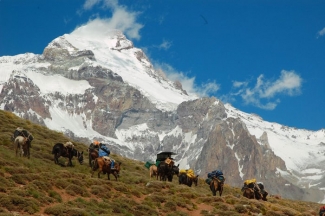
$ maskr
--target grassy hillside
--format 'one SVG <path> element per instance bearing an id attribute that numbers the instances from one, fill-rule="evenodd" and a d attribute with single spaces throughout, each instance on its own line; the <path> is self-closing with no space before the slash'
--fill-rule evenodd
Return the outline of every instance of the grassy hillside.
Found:
<path id="1" fill-rule="evenodd" d="M 0 216 L 9 215 L 67 215 L 71 216 L 76 215 L 168 215 L 227 215 L 231 216 L 240 215 L 288 215 L 292 216 L 303 215 L 317 215 L 320 205 L 316 203 L 279 199 L 270 197 L 268 201 L 249 200 L 241 196 L 240 188 L 229 187 L 226 183 L 222 197 L 213 197 L 203 179 L 200 179 L 199 186 L 190 188 L 183 185 L 179 185 L 176 177 L 172 183 L 149 180 L 149 172 L 142 162 L 122 157 L 113 153 L 110 157 L 122 162 L 122 169 L 117 183 L 111 174 L 110 182 L 103 174 L 99 180 L 96 173 L 92 179 L 88 162 L 87 147 L 84 143 L 73 142 L 77 150 L 84 151 L 84 164 L 80 165 L 74 157 L 73 161 L 74 167 L 62 167 L 54 163 L 51 151 L 54 144 L 58 142 L 65 142 L 69 140 L 63 134 L 32 123 L 19 118 L 8 112 L 0 111 Z M 34 136 L 31 152 L 31 158 L 16 157 L 10 137 L 18 126 L 23 127 L 31 132 Z M 66 158 L 59 158 L 62 163 L 66 163 Z"/>

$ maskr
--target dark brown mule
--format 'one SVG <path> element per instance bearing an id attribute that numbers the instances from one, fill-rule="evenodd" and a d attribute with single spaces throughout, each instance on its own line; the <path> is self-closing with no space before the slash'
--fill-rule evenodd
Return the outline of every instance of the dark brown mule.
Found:
<path id="1" fill-rule="evenodd" d="M 261 196 L 262 196 L 261 199 L 265 201 L 267 201 L 268 192 L 266 191 L 263 184 L 261 183 L 257 183 L 258 187 L 259 187 Z"/>
<path id="2" fill-rule="evenodd" d="M 174 162 L 172 162 L 169 164 L 168 165 L 165 161 L 161 161 L 163 162 L 160 162 L 157 168 L 157 179 L 158 181 L 158 176 L 160 180 L 164 181 L 169 180 L 167 181 L 172 182 L 173 176 L 175 173 L 178 177 L 179 173 L 179 164 L 176 166 L 175 167 Z"/>
<path id="3" fill-rule="evenodd" d="M 83 152 L 80 152 L 74 148 L 67 148 L 63 146 L 65 145 L 61 143 L 57 143 L 53 146 L 52 153 L 54 156 L 54 160 L 55 164 L 58 164 L 62 166 L 66 166 L 64 164 L 60 163 L 58 159 L 59 159 L 60 156 L 68 158 L 68 166 L 73 166 L 72 162 L 72 158 L 75 157 L 77 157 L 78 161 L 82 166 L 83 162 Z"/>
<path id="4" fill-rule="evenodd" d="M 88 149 L 89 157 L 89 166 L 92 167 L 92 165 L 96 158 L 98 158 L 98 151 L 95 149 Z"/>
<path id="5" fill-rule="evenodd" d="M 249 199 L 255 199 L 255 193 L 253 189 L 251 188 L 247 188 L 249 187 L 242 189 L 243 195 L 245 197 Z"/>
<path id="6" fill-rule="evenodd" d="M 23 156 L 30 158 L 30 147 L 28 139 L 28 137 L 18 136 L 14 139 L 14 144 L 16 155 L 17 157 L 18 153 L 18 150 L 20 150 L 20 154 L 19 152 L 20 157 Z"/>
<path id="7" fill-rule="evenodd" d="M 103 171 L 103 174 L 107 174 L 108 180 L 110 180 L 110 174 L 113 174 L 117 182 L 117 178 L 119 177 L 120 168 L 121 164 L 121 162 L 115 162 L 113 170 L 111 167 L 111 161 L 109 160 L 104 159 L 104 157 L 99 157 L 94 160 L 94 163 L 92 167 L 92 176 L 91 174 L 92 178 L 94 173 L 97 169 L 99 169 L 98 174 L 98 178 L 100 178 L 100 175 Z"/>
<path id="8" fill-rule="evenodd" d="M 200 175 L 196 175 L 194 178 L 190 178 L 189 175 L 188 177 L 186 173 L 182 173 L 178 175 L 179 179 L 179 184 L 184 184 L 190 187 L 191 187 L 194 182 L 195 187 L 196 185 L 197 187 L 198 181 L 198 176 Z"/>
<path id="9" fill-rule="evenodd" d="M 260 189 L 258 185 L 254 183 L 252 183 L 242 188 L 243 196 L 249 199 L 255 199 L 259 200 L 262 199 L 266 201 L 267 201 L 266 196 L 269 194 L 265 191 L 264 197 L 262 194 Z"/>
<path id="10" fill-rule="evenodd" d="M 210 188 L 213 194 L 213 196 L 216 196 L 216 192 L 219 191 L 219 194 L 221 197 L 223 190 L 225 178 L 223 178 L 223 180 L 218 179 L 217 177 L 213 177 L 213 179 L 210 184 Z"/>

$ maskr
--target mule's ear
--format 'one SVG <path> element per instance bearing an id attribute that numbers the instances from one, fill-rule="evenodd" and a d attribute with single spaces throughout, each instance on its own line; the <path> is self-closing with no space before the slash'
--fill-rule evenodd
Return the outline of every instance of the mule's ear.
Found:
<path id="1" fill-rule="evenodd" d="M 180 164 L 178 164 L 177 166 L 178 168 Z"/>
<path id="2" fill-rule="evenodd" d="M 83 151 L 80 153 L 83 154 Z"/>

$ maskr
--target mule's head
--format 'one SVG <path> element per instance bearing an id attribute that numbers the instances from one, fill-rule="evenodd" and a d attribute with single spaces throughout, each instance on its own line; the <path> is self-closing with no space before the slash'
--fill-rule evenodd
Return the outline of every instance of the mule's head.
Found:
<path id="1" fill-rule="evenodd" d="M 83 152 L 81 152 L 77 151 L 77 157 L 80 164 L 83 164 Z"/>
<path id="2" fill-rule="evenodd" d="M 173 167 L 172 170 L 173 168 L 173 173 L 177 175 L 178 177 L 179 175 L 179 163 L 177 166 L 173 166 Z"/>

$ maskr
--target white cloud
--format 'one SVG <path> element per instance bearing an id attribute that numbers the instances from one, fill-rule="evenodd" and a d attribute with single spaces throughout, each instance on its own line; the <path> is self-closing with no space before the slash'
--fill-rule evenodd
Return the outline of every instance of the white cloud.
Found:
<path id="1" fill-rule="evenodd" d="M 83 6 L 83 9 L 86 10 L 91 10 L 94 6 L 95 5 L 100 3 L 102 1 L 100 0 L 86 0 Z"/>
<path id="2" fill-rule="evenodd" d="M 318 32 L 318 38 L 320 36 L 324 36 L 325 34 L 325 26 L 323 29 Z"/>
<path id="3" fill-rule="evenodd" d="M 247 86 L 248 83 L 246 82 L 233 81 L 233 86 L 237 88 L 243 86 Z"/>
<path id="4" fill-rule="evenodd" d="M 302 78 L 294 71 L 290 71 L 282 70 L 280 76 L 277 80 L 273 81 L 269 80 L 265 80 L 264 75 L 261 75 L 257 78 L 255 86 L 251 89 L 248 82 L 242 82 L 234 81 L 233 86 L 236 91 L 231 93 L 231 97 L 239 96 L 243 99 L 246 104 L 250 104 L 263 109 L 273 110 L 281 101 L 277 97 L 281 95 L 287 95 L 292 96 L 300 94 L 302 82 Z"/>
<path id="5" fill-rule="evenodd" d="M 277 94 L 282 93 L 290 95 L 294 95 L 300 93 L 300 89 L 302 82 L 302 78 L 297 74 L 293 71 L 287 71 L 283 70 L 282 69 L 280 78 L 274 82 L 266 82 L 264 86 L 263 85 L 264 89 L 262 96 L 263 97 L 267 98 L 271 98 L 275 96 Z"/>
<path id="6" fill-rule="evenodd" d="M 215 93 L 220 89 L 220 85 L 218 84 L 214 81 L 205 83 L 200 86 L 198 86 L 195 82 L 195 77 L 189 77 L 182 72 L 177 71 L 171 66 L 165 63 L 154 63 L 155 67 L 156 68 L 163 71 L 166 75 L 168 79 L 174 81 L 178 80 L 182 85 L 183 89 L 187 91 L 188 94 L 194 94 L 200 97 L 208 96 Z"/>
<path id="7" fill-rule="evenodd" d="M 160 49 L 168 50 L 171 46 L 173 44 L 171 42 L 164 40 L 163 41 L 159 46 L 156 46 Z"/>
<path id="8" fill-rule="evenodd" d="M 105 24 L 105 28 L 114 29 L 116 29 L 121 31 L 130 39 L 140 39 L 141 37 L 139 33 L 140 29 L 144 26 L 142 24 L 138 23 L 136 19 L 139 14 L 139 12 L 134 12 L 128 11 L 126 7 L 119 5 L 117 0 L 86 0 L 83 6 L 84 10 L 91 10 L 95 5 L 99 5 L 103 8 L 112 10 L 112 16 L 113 17 L 104 19 L 100 18 L 97 17 L 96 19 L 100 20 Z M 91 23 L 95 20 L 90 20 Z"/>

